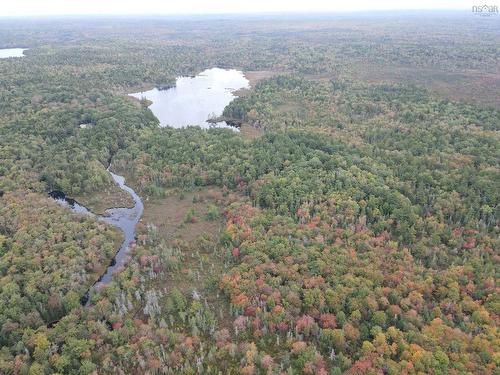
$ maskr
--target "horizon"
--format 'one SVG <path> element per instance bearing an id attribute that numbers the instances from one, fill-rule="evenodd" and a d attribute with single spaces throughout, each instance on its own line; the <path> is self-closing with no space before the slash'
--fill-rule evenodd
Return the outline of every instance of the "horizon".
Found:
<path id="1" fill-rule="evenodd" d="M 76 18 L 121 18 L 125 19 L 142 18 L 171 18 L 171 19 L 192 17 L 201 18 L 232 17 L 274 17 L 317 16 L 321 17 L 342 16 L 347 16 L 351 15 L 361 16 L 402 15 L 415 15 L 424 14 L 428 15 L 438 13 L 443 16 L 443 13 L 468 15 L 469 9 L 435 8 L 437 9 L 404 9 L 362 10 L 340 11 L 281 11 L 231 12 L 209 13 L 132 13 L 128 14 L 114 13 L 82 13 L 52 14 L 43 14 L 37 15 L 33 14 L 19 15 L 0 15 L 0 20 L 5 19 L 18 20 L 27 19 L 53 19 Z"/>
<path id="2" fill-rule="evenodd" d="M 4 5 L 0 11 L 0 18 L 48 17 L 69 16 L 188 16 L 211 15 L 238 15 L 321 14 L 372 13 L 376 12 L 427 11 L 465 11 L 471 8 L 474 4 L 464 0 L 455 1 L 447 0 L 433 1 L 429 0 L 400 2 L 395 0 L 387 0 L 374 4 L 366 0 L 353 0 L 348 4 L 336 3 L 325 5 L 322 1 L 314 0 L 289 4 L 282 0 L 271 1 L 257 0 L 250 4 L 240 4 L 225 0 L 214 2 L 203 2 L 199 0 L 186 0 L 181 4 L 166 4 L 153 0 L 143 0 L 140 4 L 132 0 L 112 0 L 102 3 L 93 0 L 65 2 L 60 0 L 47 0 L 43 1 L 27 0 L 20 0 L 15 3 Z"/>

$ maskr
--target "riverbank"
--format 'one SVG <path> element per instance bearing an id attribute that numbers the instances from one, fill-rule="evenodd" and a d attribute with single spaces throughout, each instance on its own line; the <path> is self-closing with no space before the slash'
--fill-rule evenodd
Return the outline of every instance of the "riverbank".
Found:
<path id="1" fill-rule="evenodd" d="M 108 265 L 103 267 L 103 271 L 95 282 L 80 299 L 80 304 L 86 305 L 91 297 L 91 293 L 92 289 L 99 288 L 111 282 L 114 273 L 124 267 L 127 261 L 127 257 L 130 250 L 133 246 L 136 238 L 136 227 L 144 211 L 144 206 L 140 197 L 136 194 L 134 190 L 125 184 L 125 178 L 112 172 L 107 170 L 115 183 L 117 188 L 129 195 L 133 202 L 132 207 L 114 207 L 106 209 L 103 215 L 96 214 L 81 204 L 75 199 L 65 196 L 64 192 L 56 191 L 52 191 L 49 195 L 61 203 L 69 206 L 72 211 L 80 215 L 89 216 L 106 223 L 119 229 L 123 234 L 123 240 L 121 245 L 112 258 Z"/>
<path id="2" fill-rule="evenodd" d="M 79 195 L 72 197 L 86 207 L 96 215 L 106 215 L 106 210 L 118 207 L 127 208 L 131 208 L 134 206 L 134 202 L 131 196 L 118 187 L 114 181 L 106 186 L 103 190 L 91 193 L 92 194 Z"/>

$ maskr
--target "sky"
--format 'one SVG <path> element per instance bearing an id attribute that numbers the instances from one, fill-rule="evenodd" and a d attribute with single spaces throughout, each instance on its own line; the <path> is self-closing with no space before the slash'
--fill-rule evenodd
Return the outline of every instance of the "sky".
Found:
<path id="1" fill-rule="evenodd" d="M 1 0 L 0 16 L 32 16 L 55 15 L 86 15 L 91 14 L 110 15 L 173 14 L 171 15 L 186 14 L 252 13 L 269 12 L 334 12 L 357 11 L 386 10 L 419 9 L 470 9 L 473 5 L 477 5 L 474 0 L 345 0 L 244 0 L 140 0 Z"/>

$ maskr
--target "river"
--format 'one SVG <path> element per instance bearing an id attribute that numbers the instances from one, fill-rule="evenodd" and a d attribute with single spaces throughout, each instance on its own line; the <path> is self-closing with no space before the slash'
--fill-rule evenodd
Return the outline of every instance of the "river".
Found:
<path id="1" fill-rule="evenodd" d="M 165 90 L 156 89 L 131 95 L 139 99 L 144 98 L 152 101 L 150 108 L 160 121 L 161 126 L 184 127 L 191 125 L 196 125 L 206 128 L 213 126 L 206 121 L 211 117 L 220 116 L 227 105 L 235 98 L 234 91 L 239 89 L 248 87 L 248 81 L 240 71 L 213 68 L 204 71 L 195 77 L 179 77 L 176 82 L 176 86 Z M 59 203 L 69 206 L 74 213 L 92 216 L 99 220 L 119 228 L 124 234 L 124 240 L 106 270 L 80 300 L 81 305 L 88 305 L 91 291 L 111 282 L 113 274 L 119 269 L 125 265 L 131 246 L 135 240 L 136 226 L 142 215 L 144 208 L 143 202 L 135 191 L 125 184 L 125 178 L 110 171 L 108 166 L 108 171 L 115 182 L 121 189 L 130 194 L 134 201 L 134 206 L 130 208 L 122 207 L 110 208 L 106 210 L 104 215 L 96 215 L 73 199 L 66 197 L 64 193 L 59 191 L 52 191 L 49 195 L 56 199 Z M 215 125 L 224 127 L 229 125 L 222 122 Z"/>
<path id="2" fill-rule="evenodd" d="M 135 241 L 135 228 L 141 217 L 144 209 L 143 202 L 134 190 L 125 184 L 125 177 L 112 173 L 108 167 L 108 172 L 121 189 L 125 191 L 131 195 L 134 201 L 134 206 L 131 208 L 121 207 L 111 208 L 106 210 L 104 215 L 96 215 L 73 199 L 66 197 L 61 191 L 54 191 L 49 194 L 63 205 L 68 205 L 75 213 L 92 216 L 99 220 L 119 228 L 124 233 L 124 239 L 120 247 L 107 268 L 105 273 L 93 284 L 92 288 L 98 288 L 111 282 L 113 273 L 124 266 L 130 249 L 130 245 Z M 81 305 L 86 305 L 89 300 L 90 290 L 80 299 Z"/>

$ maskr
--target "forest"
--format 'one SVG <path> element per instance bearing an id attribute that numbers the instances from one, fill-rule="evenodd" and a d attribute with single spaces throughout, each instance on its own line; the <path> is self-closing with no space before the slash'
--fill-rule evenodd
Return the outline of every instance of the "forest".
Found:
<path id="1" fill-rule="evenodd" d="M 495 18 L 474 19 L 458 14 L 419 14 L 414 15 L 342 16 L 191 17 L 37 19 L 30 22 L 0 19 L 0 48 L 26 47 L 25 58 L 0 59 L 0 375 L 103 374 L 471 374 L 497 375 L 500 370 L 500 296 L 499 292 L 500 232 L 500 26 Z M 210 67 L 240 69 L 251 82 L 224 110 L 223 117 L 241 124 L 240 130 L 160 127 L 146 101 L 135 100 L 126 94 L 173 83 L 178 76 L 192 76 Z M 57 189 L 96 212 L 130 204 L 108 174 L 108 166 L 141 196 L 146 206 L 126 263 L 107 285 L 94 291 L 85 306 L 80 299 L 104 271 L 123 239 L 119 230 L 92 217 L 77 215 L 47 195 Z"/>

